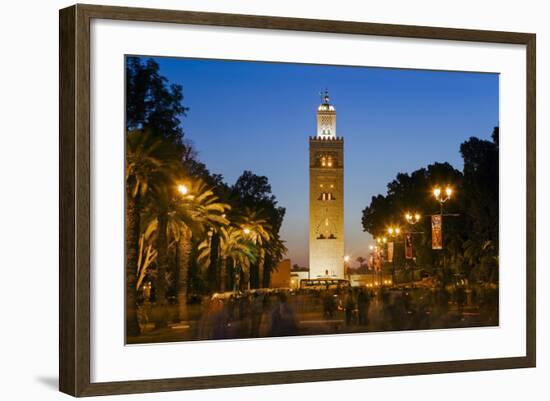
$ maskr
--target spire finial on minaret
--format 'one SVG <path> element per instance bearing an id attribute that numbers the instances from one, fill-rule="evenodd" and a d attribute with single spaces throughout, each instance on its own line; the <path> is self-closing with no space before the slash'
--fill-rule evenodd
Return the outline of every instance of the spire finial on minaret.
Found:
<path id="1" fill-rule="evenodd" d="M 317 136 L 322 138 L 331 139 L 336 137 L 336 112 L 334 106 L 329 103 L 330 99 L 328 89 L 325 88 L 325 90 L 320 92 L 321 99 L 321 103 L 317 109 Z"/>
<path id="2" fill-rule="evenodd" d="M 328 105 L 330 100 L 328 90 L 326 87 L 325 90 L 320 92 L 322 104 Z"/>

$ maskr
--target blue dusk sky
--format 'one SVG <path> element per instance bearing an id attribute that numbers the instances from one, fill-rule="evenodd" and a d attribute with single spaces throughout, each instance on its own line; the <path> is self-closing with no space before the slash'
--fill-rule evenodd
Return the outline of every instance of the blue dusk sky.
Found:
<path id="1" fill-rule="evenodd" d="M 459 153 L 460 144 L 472 136 L 489 140 L 494 126 L 499 125 L 499 79 L 497 74 L 452 72 L 316 65 L 167 58 L 154 58 L 160 64 L 160 71 L 170 82 L 183 85 L 184 105 L 190 108 L 182 123 L 186 138 L 193 141 L 200 158 L 212 172 L 222 174 L 228 184 L 233 184 L 245 169 L 267 176 L 280 206 L 287 208 L 281 234 L 289 250 L 287 257 L 302 266 L 308 266 L 308 137 L 316 134 L 316 111 L 320 101 L 319 92 L 327 87 L 337 114 L 337 136 L 344 136 L 345 170 L 345 247 L 354 262 L 357 256 L 366 256 L 373 238 L 361 229 L 361 212 L 376 194 L 386 194 L 386 185 L 400 172 L 408 173 L 435 162 L 448 162 L 461 171 L 464 164 Z"/>

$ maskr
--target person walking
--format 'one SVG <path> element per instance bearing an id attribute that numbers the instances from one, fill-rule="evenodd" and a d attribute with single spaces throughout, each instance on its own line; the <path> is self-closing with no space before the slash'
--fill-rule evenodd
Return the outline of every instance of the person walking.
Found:
<path id="1" fill-rule="evenodd" d="M 285 336 L 296 335 L 298 331 L 297 325 L 293 309 L 288 303 L 287 296 L 285 293 L 278 294 L 278 300 L 271 314 L 271 329 L 270 336 Z"/>
<path id="2" fill-rule="evenodd" d="M 258 292 L 255 292 L 252 297 L 250 311 L 251 326 L 250 337 L 259 337 L 260 333 L 260 329 L 262 316 L 264 307 L 264 298 L 263 294 L 259 294 Z"/>
<path id="3" fill-rule="evenodd" d="M 344 306 L 345 304 L 345 313 L 346 325 L 350 326 L 355 320 L 355 316 L 356 304 L 354 295 L 351 289 L 349 289 L 346 295 L 345 301 Z"/>
<path id="4" fill-rule="evenodd" d="M 224 304 L 223 300 L 219 299 L 212 300 L 211 309 L 208 318 L 208 327 L 209 331 L 208 336 L 209 339 L 224 339 L 229 338 L 229 330 L 230 322 L 229 315 Z"/>
<path id="5" fill-rule="evenodd" d="M 368 316 L 370 305 L 370 295 L 367 290 L 361 288 L 359 292 L 357 300 L 358 308 L 359 325 L 367 326 L 369 322 L 368 320 Z"/>

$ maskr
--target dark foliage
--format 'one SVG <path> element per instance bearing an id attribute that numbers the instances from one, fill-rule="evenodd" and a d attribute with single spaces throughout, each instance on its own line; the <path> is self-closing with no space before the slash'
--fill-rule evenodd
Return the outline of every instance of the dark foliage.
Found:
<path id="1" fill-rule="evenodd" d="M 408 174 L 402 173 L 397 174 L 396 179 L 389 183 L 386 195 L 373 196 L 371 202 L 363 211 L 362 218 L 363 229 L 376 237 L 386 235 L 387 226 L 400 226 L 409 229 L 403 217 L 406 212 L 418 212 L 424 217 L 413 228 L 419 234 L 412 237 L 416 255 L 416 264 L 429 270 L 442 272 L 440 268 L 444 265 L 446 275 L 465 275 L 476 281 L 488 281 L 495 282 L 498 278 L 498 226 L 499 204 L 498 192 L 499 186 L 498 127 L 492 133 L 492 141 L 483 140 L 473 137 L 460 145 L 460 152 L 464 161 L 464 167 L 462 173 L 447 163 L 436 163 Z M 453 198 L 444 205 L 444 213 L 459 216 L 444 216 L 444 251 L 434 252 L 431 248 L 431 215 L 440 213 L 439 206 L 431 191 L 435 185 L 443 186 L 450 185 L 454 188 Z M 404 258 L 404 244 L 398 240 L 395 244 L 395 262 L 399 267 L 407 264 Z"/>
<path id="2" fill-rule="evenodd" d="M 188 109 L 182 105 L 183 95 L 183 88 L 179 85 L 169 84 L 167 78 L 159 74 L 159 65 L 152 58 L 144 62 L 138 57 L 128 57 L 126 61 L 126 127 L 128 131 L 150 128 L 166 137 L 170 138 L 179 143 L 183 137 L 183 131 L 181 125 L 181 119 Z"/>

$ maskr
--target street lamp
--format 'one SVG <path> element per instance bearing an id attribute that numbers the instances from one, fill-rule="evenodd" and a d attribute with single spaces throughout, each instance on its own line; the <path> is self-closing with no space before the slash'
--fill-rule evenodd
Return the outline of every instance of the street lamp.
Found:
<path id="1" fill-rule="evenodd" d="M 376 238 L 377 243 L 380 244 L 385 244 L 387 242 L 387 238 L 385 237 L 380 237 Z"/>
<path id="2" fill-rule="evenodd" d="M 449 186 L 446 186 L 444 191 L 442 191 L 441 187 L 437 186 L 433 189 L 433 194 L 436 200 L 440 203 L 440 207 L 441 215 L 443 214 L 443 204 L 448 201 L 452 197 L 453 193 L 453 189 Z"/>
<path id="3" fill-rule="evenodd" d="M 418 223 L 421 219 L 421 215 L 417 212 L 405 212 L 405 219 L 410 226 L 412 227 Z M 413 258 L 412 249 L 412 235 L 415 234 L 411 229 L 407 234 L 407 236 L 405 239 L 405 258 L 407 261 L 407 249 L 408 241 L 411 241 L 410 245 L 411 249 L 410 254 L 410 258 Z M 411 282 L 414 288 L 414 267 L 410 267 L 411 278 Z M 405 261 L 406 266 L 408 266 L 407 262 Z"/>
<path id="4" fill-rule="evenodd" d="M 399 236 L 402 230 L 398 227 L 389 227 L 387 230 L 389 235 L 393 238 L 395 238 Z M 393 250 L 392 259 L 392 283 L 396 283 L 395 259 L 395 249 Z"/>
<path id="5" fill-rule="evenodd" d="M 448 184 L 443 192 L 440 186 L 434 187 L 433 192 L 434 197 L 440 204 L 440 217 L 441 231 L 443 228 L 443 207 L 444 203 L 448 201 L 453 196 L 453 190 Z M 443 246 L 441 246 L 442 251 L 441 255 L 442 257 L 442 261 L 443 279 L 445 275 L 445 266 L 446 262 L 445 258 L 445 254 L 443 251 Z"/>
<path id="6" fill-rule="evenodd" d="M 409 225 L 414 225 L 419 222 L 420 218 L 421 220 L 421 216 L 420 214 L 416 212 L 412 213 L 413 212 L 409 212 L 405 213 L 405 219 Z"/>
<path id="7" fill-rule="evenodd" d="M 382 245 L 387 243 L 387 239 L 384 235 L 384 237 L 378 237 L 376 240 L 378 244 Z M 380 259 L 380 266 L 379 273 L 380 277 L 379 278 L 381 284 L 382 280 L 382 262 Z M 383 258 L 383 255 L 381 251 L 378 255 L 378 256 L 381 260 L 381 255 Z"/>
<path id="8" fill-rule="evenodd" d="M 179 193 L 185 199 L 192 200 L 195 198 L 194 195 L 189 193 L 190 191 L 188 187 L 184 184 L 181 184 L 177 185 L 177 190 Z"/>
<path id="9" fill-rule="evenodd" d="M 178 192 L 182 195 L 187 195 L 189 191 L 188 187 L 187 186 L 183 184 L 179 184 L 177 187 Z"/>
<path id="10" fill-rule="evenodd" d="M 375 267 L 375 271 L 379 272 L 378 273 L 378 278 L 376 282 L 375 280 L 375 286 L 378 286 L 379 282 L 381 286 L 382 280 L 382 263 L 383 251 L 382 246 L 387 243 L 387 238 L 385 237 L 377 237 L 375 242 L 381 246 L 374 245 L 376 246 L 371 246 L 371 250 L 372 248 L 376 257 L 376 258 Z M 378 269 L 376 266 L 379 262 Z"/>
<path id="11" fill-rule="evenodd" d="M 391 237 L 395 237 L 399 235 L 401 231 L 399 227 L 389 227 L 388 229 L 388 233 Z"/>

